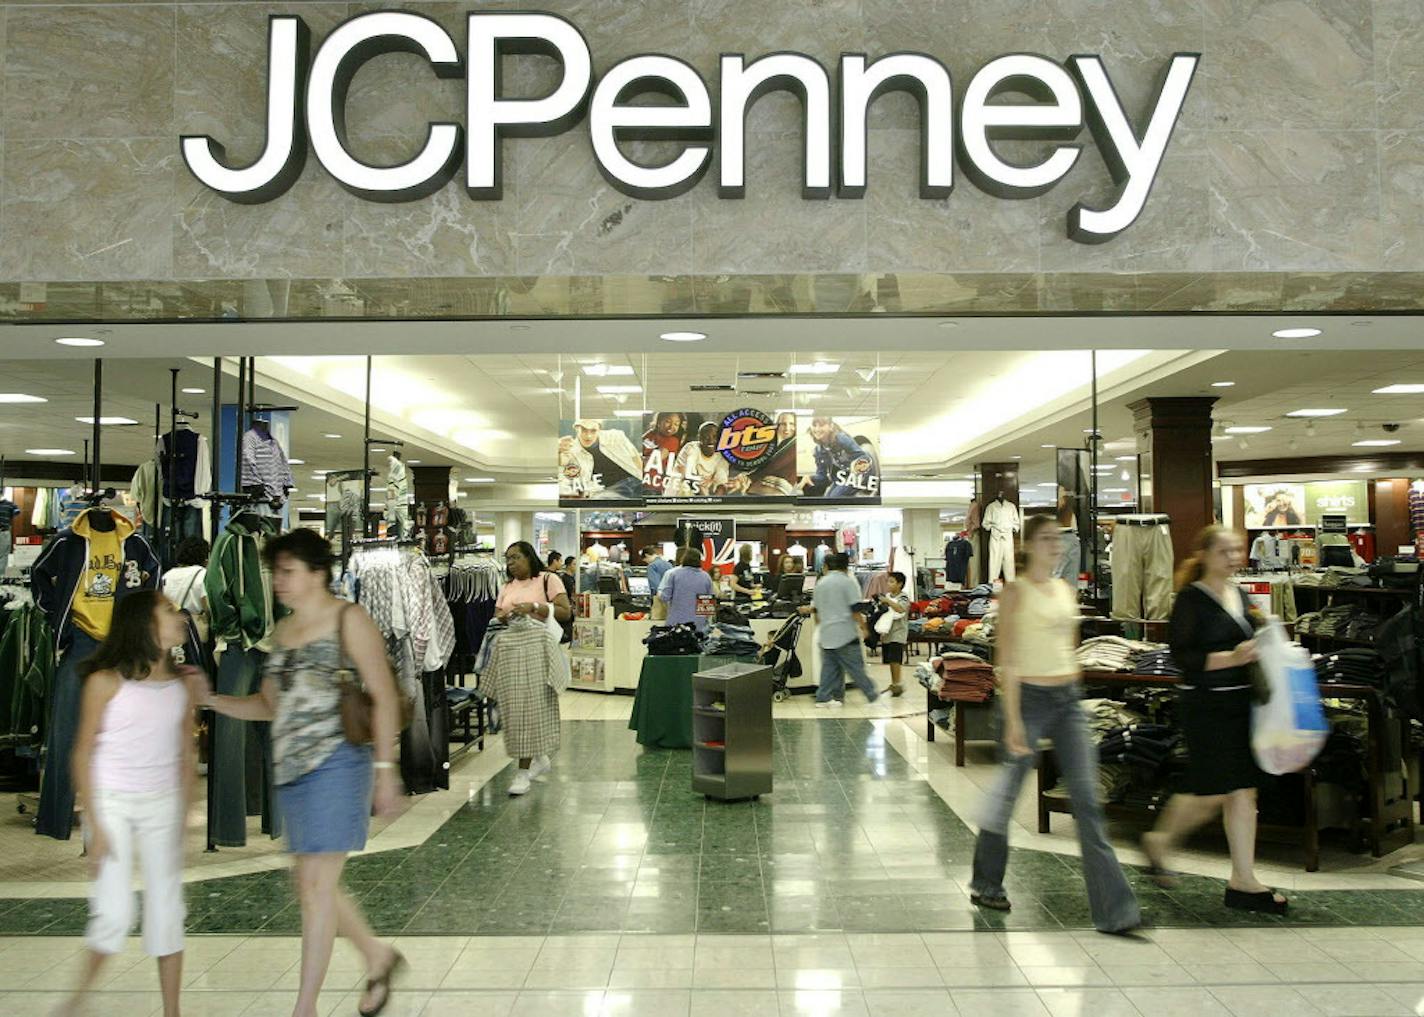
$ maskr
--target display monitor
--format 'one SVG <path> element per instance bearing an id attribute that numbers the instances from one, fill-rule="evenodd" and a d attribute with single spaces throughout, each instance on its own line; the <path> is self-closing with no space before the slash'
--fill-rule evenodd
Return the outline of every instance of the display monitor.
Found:
<path id="1" fill-rule="evenodd" d="M 813 592 L 817 583 L 818 577 L 814 574 L 808 574 L 802 577 L 802 592 L 809 594 Z"/>
<path id="2" fill-rule="evenodd" d="M 777 598 L 783 600 L 796 600 L 802 595 L 802 577 L 798 575 L 785 575 L 780 578 L 777 588 Z"/>
<path id="3" fill-rule="evenodd" d="M 650 583 L 649 579 L 645 576 L 630 576 L 627 581 L 628 583 L 628 592 L 635 596 L 649 596 L 651 592 Z"/>

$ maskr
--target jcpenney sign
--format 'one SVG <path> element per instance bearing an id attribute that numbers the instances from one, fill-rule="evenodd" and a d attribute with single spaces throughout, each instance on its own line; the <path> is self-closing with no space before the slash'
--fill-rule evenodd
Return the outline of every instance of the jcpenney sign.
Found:
<path id="1" fill-rule="evenodd" d="M 955 186 L 955 162 L 979 189 L 1007 199 L 1045 194 L 1061 181 L 1083 154 L 1077 139 L 1086 125 L 1119 188 L 1106 208 L 1075 203 L 1067 214 L 1068 236 L 1081 243 L 1103 243 L 1133 225 L 1148 199 L 1201 57 L 1179 52 L 1167 62 L 1146 119 L 1135 124 L 1126 113 L 1099 56 L 1075 55 L 1063 64 L 1030 53 L 1000 56 L 978 70 L 957 100 L 950 69 L 929 54 L 899 52 L 871 60 L 862 54 L 843 54 L 834 80 L 822 63 L 801 53 L 779 52 L 749 60 L 742 54 L 722 54 L 717 102 L 699 73 L 684 61 L 666 55 L 639 55 L 620 61 L 595 81 L 590 48 L 575 24 L 546 13 L 469 13 L 466 57 L 439 23 L 416 13 L 385 11 L 357 15 L 333 30 L 312 56 L 309 30 L 299 16 L 272 16 L 269 23 L 266 141 L 262 154 L 250 166 L 231 166 L 219 141 L 202 135 L 182 138 L 183 158 L 196 179 L 236 202 L 261 203 L 281 196 L 301 174 L 309 148 L 343 188 L 372 201 L 410 201 L 445 187 L 464 163 L 466 191 L 476 200 L 501 198 L 502 138 L 560 134 L 588 116 L 594 157 L 605 178 L 621 192 L 643 199 L 671 199 L 696 185 L 716 161 L 719 196 L 735 200 L 745 195 L 745 119 L 748 108 L 769 91 L 786 90 L 799 96 L 804 108 L 803 195 L 809 199 L 862 197 L 867 187 L 867 120 L 873 100 L 888 91 L 906 91 L 919 99 L 921 126 L 920 193 L 926 199 L 946 198 Z M 436 77 L 466 79 L 467 124 L 432 123 L 420 153 L 398 166 L 373 166 L 355 157 L 347 144 L 345 112 L 348 89 L 358 68 L 376 55 L 409 52 L 428 60 Z M 505 98 L 499 85 L 502 57 L 531 51 L 553 56 L 559 64 L 559 85 L 539 98 Z M 661 165 L 640 165 L 621 152 L 620 140 L 671 140 L 683 144 L 677 157 Z M 1010 138 L 1052 142 L 1052 152 L 1031 166 L 1011 162 L 996 151 L 994 142 Z M 672 104 L 633 104 L 649 92 L 664 95 Z M 1008 94 L 1028 101 L 1001 101 Z"/>

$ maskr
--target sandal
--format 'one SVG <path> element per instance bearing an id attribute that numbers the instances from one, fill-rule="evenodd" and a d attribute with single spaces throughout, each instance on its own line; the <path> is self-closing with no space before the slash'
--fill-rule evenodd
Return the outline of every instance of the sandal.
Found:
<path id="1" fill-rule="evenodd" d="M 381 1000 L 377 1005 L 370 1009 L 358 1008 L 358 1014 L 362 1017 L 376 1017 L 384 1011 L 392 997 L 391 981 L 397 973 L 407 967 L 406 959 L 398 951 L 394 951 L 392 960 L 383 974 L 378 977 L 367 979 L 365 992 L 370 993 L 379 988 L 384 990 Z"/>
<path id="2" fill-rule="evenodd" d="M 970 899 L 974 906 L 996 911 L 1005 912 L 1011 911 L 1012 907 L 1008 898 L 1003 896 L 995 897 L 971 894 Z"/>
<path id="3" fill-rule="evenodd" d="M 905 689 L 900 685 L 892 685 L 889 690 L 891 696 L 897 698 L 903 695 Z"/>
<path id="4" fill-rule="evenodd" d="M 1223 904 L 1228 908 L 1250 912 L 1277 915 L 1285 915 L 1289 905 L 1288 899 L 1277 900 L 1277 895 L 1272 889 L 1256 893 L 1250 893 L 1226 887 Z"/>

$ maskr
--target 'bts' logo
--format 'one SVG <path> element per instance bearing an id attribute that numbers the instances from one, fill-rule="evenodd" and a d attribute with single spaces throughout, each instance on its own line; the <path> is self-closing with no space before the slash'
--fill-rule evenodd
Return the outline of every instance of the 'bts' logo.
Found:
<path id="1" fill-rule="evenodd" d="M 717 449 L 732 465 L 745 469 L 751 468 L 769 456 L 774 449 L 776 440 L 776 428 L 773 420 L 765 413 L 757 409 L 744 408 L 728 414 L 724 417 L 719 435 Z"/>

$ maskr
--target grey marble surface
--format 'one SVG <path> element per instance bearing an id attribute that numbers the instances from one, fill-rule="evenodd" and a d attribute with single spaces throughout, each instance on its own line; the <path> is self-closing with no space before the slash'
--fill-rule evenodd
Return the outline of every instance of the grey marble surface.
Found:
<path id="1" fill-rule="evenodd" d="M 345 18 L 374 5 L 290 0 L 282 3 L 0 3 L 0 154 L 0 280 L 444 279 L 787 276 L 815 273 L 894 276 L 923 305 L 1012 310 L 1033 306 L 1234 306 L 1234 302 L 1407 299 L 1409 291 L 1382 274 L 1424 272 L 1424 7 L 1418 0 L 758 0 L 547 0 L 532 6 L 570 17 L 585 31 L 599 72 L 631 53 L 662 52 L 686 58 L 715 86 L 719 53 L 803 50 L 832 68 L 839 53 L 923 50 L 944 61 L 961 91 L 980 64 L 1005 52 L 1101 53 L 1128 112 L 1140 117 L 1172 52 L 1201 51 L 1205 57 L 1156 187 L 1139 222 L 1110 244 L 1087 248 L 1066 238 L 1065 218 L 1073 203 L 1106 204 L 1117 191 L 1087 131 L 1079 164 L 1055 190 L 1028 201 L 1005 201 L 980 193 L 961 171 L 950 199 L 918 198 L 918 108 L 906 95 L 885 95 L 871 110 L 870 191 L 863 200 L 805 201 L 800 195 L 801 104 L 787 95 L 768 95 L 748 115 L 748 196 L 736 202 L 717 197 L 714 168 L 696 189 L 672 201 L 646 202 L 619 193 L 598 173 L 584 124 L 559 137 L 505 142 L 506 196 L 501 202 L 473 202 L 455 180 L 437 195 L 394 207 L 368 203 L 339 189 L 312 158 L 293 190 L 268 206 L 237 206 L 207 191 L 188 174 L 177 151 L 180 133 L 211 133 L 242 161 L 261 148 L 267 16 L 289 10 L 304 15 L 317 41 Z M 412 55 L 390 55 L 364 66 L 352 84 L 348 113 L 353 151 L 372 162 L 395 162 L 414 154 L 430 120 L 464 120 L 463 82 L 441 81 Z M 472 8 L 526 9 L 520 1 L 386 4 L 429 14 L 465 45 L 464 16 Z M 554 83 L 548 61 L 521 57 L 507 66 L 507 87 L 528 96 Z M 749 287 L 760 303 L 810 300 L 772 282 Z M 680 288 L 654 287 L 659 305 L 696 300 L 696 280 Z M 1317 285 L 1286 292 L 1289 273 L 1313 273 Z M 668 149 L 643 145 L 646 158 Z"/>

